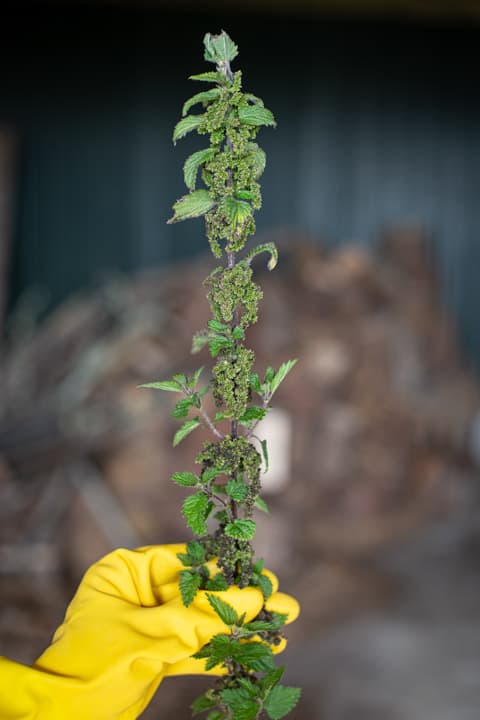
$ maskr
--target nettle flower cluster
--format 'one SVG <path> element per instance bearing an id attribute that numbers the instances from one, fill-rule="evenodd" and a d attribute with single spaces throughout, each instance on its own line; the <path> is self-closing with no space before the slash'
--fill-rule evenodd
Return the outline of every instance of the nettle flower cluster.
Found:
<path id="1" fill-rule="evenodd" d="M 239 587 L 258 586 L 267 601 L 272 592 L 271 580 L 263 572 L 263 561 L 255 559 L 251 542 L 255 535 L 254 507 L 267 512 L 269 508 L 260 496 L 262 470 L 268 470 L 267 442 L 255 436 L 256 427 L 268 411 L 273 395 L 296 361 L 285 362 L 276 370 L 269 366 L 262 379 L 254 370 L 255 353 L 244 345 L 246 329 L 257 321 L 262 289 L 253 281 L 252 260 L 258 253 L 269 252 L 268 269 L 276 267 L 277 251 L 272 242 L 244 251 L 248 238 L 255 233 L 254 211 L 261 207 L 260 177 L 265 169 L 266 155 L 254 140 L 262 126 L 275 126 L 274 117 L 257 96 L 243 92 L 241 72 L 231 72 L 230 64 L 239 51 L 226 33 L 204 36 L 205 59 L 215 64 L 217 69 L 190 78 L 214 86 L 191 97 L 183 106 L 183 117 L 174 128 L 173 143 L 192 131 L 209 136 L 209 146 L 192 154 L 184 163 L 184 180 L 190 192 L 174 203 L 174 214 L 168 223 L 204 216 L 209 244 L 215 258 L 226 258 L 205 280 L 212 316 L 207 328 L 194 335 L 192 349 L 195 354 L 207 347 L 215 362 L 209 383 L 201 386 L 202 366 L 191 377 L 178 373 L 168 380 L 142 386 L 181 394 L 172 415 L 184 421 L 174 437 L 174 447 L 203 422 L 214 436 L 197 455 L 200 472 L 176 472 L 171 479 L 178 485 L 193 488 L 181 507 L 187 524 L 196 537 L 179 557 L 184 567 L 180 574 L 180 588 L 185 606 L 192 602 L 198 590 L 221 591 L 236 583 Z M 247 624 L 219 595 L 208 594 L 209 601 L 230 632 L 218 635 L 196 655 L 205 659 L 207 670 L 222 665 L 228 672 L 193 704 L 194 714 L 209 710 L 207 720 L 253 720 L 264 712 L 273 720 L 277 720 L 287 714 L 298 701 L 299 689 L 278 685 L 284 669 L 274 666 L 272 646 L 280 642 L 285 616 L 263 610 L 255 620 Z M 212 392 L 217 412 L 211 418 L 203 406 L 205 394 Z M 210 572 L 207 562 L 216 559 L 215 573 Z M 203 107 L 200 113 L 188 114 L 196 106 Z M 196 188 L 200 180 L 205 187 Z"/>

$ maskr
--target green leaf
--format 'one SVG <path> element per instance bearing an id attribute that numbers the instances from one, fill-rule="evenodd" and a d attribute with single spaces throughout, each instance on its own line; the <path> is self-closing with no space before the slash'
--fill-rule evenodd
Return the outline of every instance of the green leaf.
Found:
<path id="1" fill-rule="evenodd" d="M 227 197 L 224 202 L 225 211 L 232 224 L 237 227 L 239 226 L 243 226 L 247 218 L 251 217 L 253 213 L 252 207 L 247 201 L 234 198 L 235 197 Z"/>
<path id="2" fill-rule="evenodd" d="M 212 319 L 208 321 L 208 325 L 209 329 L 216 333 L 218 333 L 222 334 L 229 331 L 230 327 L 227 325 L 215 319 Z"/>
<path id="3" fill-rule="evenodd" d="M 167 391 L 170 392 L 181 392 L 182 388 L 177 382 L 173 381 L 162 381 L 158 382 L 154 382 L 143 384 L 136 387 L 143 388 L 149 388 Z"/>
<path id="4" fill-rule="evenodd" d="M 244 329 L 240 326 L 235 326 L 232 330 L 232 337 L 236 340 L 243 340 L 245 337 L 245 333 Z"/>
<path id="5" fill-rule="evenodd" d="M 187 543 L 187 552 L 190 557 L 192 561 L 191 565 L 202 565 L 205 561 L 205 549 L 201 543 L 197 541 L 191 541 Z"/>
<path id="6" fill-rule="evenodd" d="M 285 671 L 285 665 L 277 668 L 260 680 L 260 684 L 263 690 L 268 690 L 278 683 L 281 679 Z"/>
<path id="7" fill-rule="evenodd" d="M 245 105 L 238 108 L 238 116 L 241 123 L 256 126 L 277 126 L 273 115 L 270 110 L 259 105 Z"/>
<path id="8" fill-rule="evenodd" d="M 254 521 L 246 519 L 236 519 L 226 525 L 225 530 L 226 535 L 233 538 L 243 540 L 251 540 L 255 536 L 256 526 Z"/>
<path id="9" fill-rule="evenodd" d="M 201 367 L 193 373 L 192 380 L 188 381 L 187 385 L 189 389 L 195 388 L 202 373 L 204 369 L 203 365 L 202 367 Z"/>
<path id="10" fill-rule="evenodd" d="M 241 689 L 227 688 L 221 692 L 223 701 L 230 711 L 232 720 L 254 720 L 260 710 L 260 706 Z"/>
<path id="11" fill-rule="evenodd" d="M 208 499 L 204 492 L 200 491 L 184 499 L 182 507 L 182 513 L 184 516 L 187 524 L 196 535 L 205 535 L 207 531 L 206 521 L 205 523 L 208 504 Z"/>
<path id="12" fill-rule="evenodd" d="M 230 350 L 232 349 L 232 341 L 227 338 L 223 337 L 216 336 L 209 339 L 209 349 L 211 356 L 215 358 L 221 351 Z"/>
<path id="13" fill-rule="evenodd" d="M 228 586 L 225 578 L 222 573 L 219 572 L 212 578 L 207 581 L 206 586 L 206 590 L 215 591 L 224 591 L 228 589 Z"/>
<path id="14" fill-rule="evenodd" d="M 186 417 L 188 414 L 190 409 L 194 403 L 193 398 L 184 398 L 176 403 L 175 407 L 172 411 L 172 416 L 180 419 Z"/>
<path id="15" fill-rule="evenodd" d="M 250 376 L 250 385 L 253 390 L 258 393 L 262 392 L 261 391 L 261 387 L 259 379 L 258 373 L 251 373 Z"/>
<path id="16" fill-rule="evenodd" d="M 221 90 L 218 86 L 209 90 L 198 93 L 190 98 L 184 103 L 182 111 L 182 116 L 186 116 L 191 107 L 198 103 L 204 103 L 206 104 L 211 101 L 217 99 L 221 92 Z"/>
<path id="17" fill-rule="evenodd" d="M 206 82 L 212 82 L 221 84 L 225 84 L 225 77 L 221 73 L 214 71 L 210 71 L 194 75 L 189 76 L 190 81 L 191 80 Z"/>
<path id="18" fill-rule="evenodd" d="M 270 395 L 272 396 L 278 388 L 281 383 L 297 363 L 297 359 L 293 359 L 286 362 L 282 364 L 271 381 L 270 382 Z"/>
<path id="19" fill-rule="evenodd" d="M 178 485 L 184 487 L 193 486 L 199 483 L 199 479 L 194 473 L 188 472 L 176 472 L 171 477 L 172 481 Z"/>
<path id="20" fill-rule="evenodd" d="M 248 487 L 245 483 L 238 481 L 233 480 L 229 480 L 225 486 L 226 493 L 234 500 L 240 502 L 244 501 L 248 493 Z"/>
<path id="21" fill-rule="evenodd" d="M 220 524 L 223 524 L 228 522 L 229 516 L 227 511 L 226 510 L 222 510 L 218 512 L 216 512 L 214 517 L 218 520 Z"/>
<path id="22" fill-rule="evenodd" d="M 289 713 L 296 705 L 299 699 L 301 692 L 300 688 L 288 687 L 280 685 L 275 685 L 271 690 L 264 702 L 264 708 L 271 720 L 279 720 Z"/>
<path id="23" fill-rule="evenodd" d="M 198 659 L 206 658 L 207 660 L 205 668 L 207 670 L 213 669 L 216 665 L 223 663 L 227 658 L 231 658 L 235 648 L 235 644 L 226 634 L 218 634 L 212 638 L 212 640 L 192 656 Z"/>
<path id="24" fill-rule="evenodd" d="M 269 271 L 271 271 L 276 267 L 278 260 L 278 250 L 273 242 L 268 242 L 255 247 L 247 254 L 243 261 L 245 264 L 250 265 L 252 261 L 255 256 L 261 253 L 266 252 L 270 253 L 270 258 L 267 264 Z"/>
<path id="25" fill-rule="evenodd" d="M 220 618 L 226 625 L 231 626 L 238 624 L 239 617 L 234 608 L 229 604 L 217 596 L 207 593 L 208 602 Z"/>
<path id="26" fill-rule="evenodd" d="M 256 561 L 252 568 L 253 572 L 257 573 L 261 573 L 264 567 L 264 560 L 262 559 L 260 559 Z"/>
<path id="27" fill-rule="evenodd" d="M 252 641 L 245 643 L 235 643 L 234 652 L 234 659 L 239 663 L 246 666 L 250 669 L 256 672 L 269 672 L 274 668 L 272 651 L 269 645 L 262 642 Z"/>
<path id="28" fill-rule="evenodd" d="M 254 504 L 257 508 L 268 514 L 270 512 L 267 504 L 261 497 L 257 497 Z"/>
<path id="29" fill-rule="evenodd" d="M 179 574 L 179 585 L 184 605 L 187 607 L 191 604 L 200 586 L 202 578 L 195 570 L 182 570 Z"/>
<path id="30" fill-rule="evenodd" d="M 209 33 L 205 35 L 203 40 L 205 49 L 204 53 L 204 57 L 206 61 L 218 64 L 230 63 L 238 54 L 238 47 L 224 30 L 218 35 L 213 35 Z"/>
<path id="31" fill-rule="evenodd" d="M 182 197 L 173 205 L 174 215 L 166 223 L 171 224 L 188 219 L 199 217 L 205 214 L 214 207 L 215 202 L 208 190 L 202 189 L 193 191 L 189 194 Z"/>
<path id="32" fill-rule="evenodd" d="M 264 103 L 262 99 L 250 93 L 246 93 L 245 95 L 245 99 L 249 102 L 259 105 L 263 107 Z"/>
<path id="33" fill-rule="evenodd" d="M 193 336 L 192 340 L 192 344 L 191 353 L 195 354 L 199 352 L 208 344 L 209 340 L 209 334 L 205 331 L 199 331 Z"/>
<path id="34" fill-rule="evenodd" d="M 239 423 L 248 423 L 255 420 L 260 420 L 264 418 L 266 414 L 266 409 L 258 406 L 252 406 L 248 408 L 239 419 Z"/>
<path id="35" fill-rule="evenodd" d="M 175 447 L 189 434 L 196 428 L 200 425 L 200 421 L 198 415 L 197 417 L 187 421 L 181 427 L 174 435 L 173 446 Z"/>
<path id="36" fill-rule="evenodd" d="M 220 412 L 217 412 L 214 417 L 214 423 L 222 421 L 225 417 L 224 413 Z"/>
<path id="37" fill-rule="evenodd" d="M 183 169 L 185 185 L 191 190 L 194 190 L 196 182 L 198 171 L 202 164 L 212 159 L 215 155 L 215 151 L 212 147 L 195 152 L 186 159 Z"/>
<path id="38" fill-rule="evenodd" d="M 207 715 L 206 720 L 224 720 L 226 717 L 222 711 L 218 710 L 214 710 Z"/>
<path id="39" fill-rule="evenodd" d="M 261 440 L 261 444 L 263 459 L 264 457 L 265 467 L 265 472 L 268 472 L 269 468 L 269 458 L 267 446 L 267 440 L 263 439 L 265 440 Z"/>
<path id="40" fill-rule="evenodd" d="M 274 624 L 267 621 L 253 621 L 244 625 L 244 630 L 255 633 L 274 630 Z"/>
<path id="41" fill-rule="evenodd" d="M 261 574 L 258 578 L 257 582 L 264 596 L 266 601 L 272 595 L 273 591 L 273 586 L 269 578 L 265 575 Z"/>
<path id="42" fill-rule="evenodd" d="M 272 381 L 275 375 L 275 373 L 274 369 L 270 366 L 268 366 L 265 373 L 265 381 L 269 383 Z"/>
<path id="43" fill-rule="evenodd" d="M 201 483 L 208 483 L 212 481 L 220 475 L 224 474 L 224 471 L 214 467 L 206 468 L 202 471 L 201 476 Z"/>
<path id="44" fill-rule="evenodd" d="M 176 125 L 174 129 L 173 136 L 173 142 L 175 145 L 177 141 L 182 138 L 190 132 L 198 128 L 204 119 L 204 114 L 200 115 L 190 115 L 186 117 L 181 119 Z"/>
<path id="45" fill-rule="evenodd" d="M 200 713 L 215 706 L 217 703 L 216 699 L 211 697 L 211 691 L 206 692 L 195 699 L 191 705 L 193 716 Z"/>
<path id="46" fill-rule="evenodd" d="M 241 199 L 242 200 L 247 200 L 251 201 L 255 198 L 255 194 L 251 191 L 245 190 L 237 190 L 235 194 L 237 198 Z"/>
<path id="47" fill-rule="evenodd" d="M 260 178 L 264 171 L 266 166 L 266 153 L 255 143 L 251 143 L 249 147 L 251 154 L 251 161 L 253 166 L 254 176 L 257 181 Z"/>

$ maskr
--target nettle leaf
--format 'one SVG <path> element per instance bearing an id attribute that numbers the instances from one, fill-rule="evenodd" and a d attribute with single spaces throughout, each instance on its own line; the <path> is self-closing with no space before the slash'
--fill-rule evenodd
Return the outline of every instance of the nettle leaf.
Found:
<path id="1" fill-rule="evenodd" d="M 258 373 L 251 373 L 250 376 L 250 385 L 252 389 L 256 392 L 260 394 L 261 392 L 261 386 L 259 378 Z"/>
<path id="2" fill-rule="evenodd" d="M 278 388 L 281 383 L 297 363 L 297 359 L 293 359 L 286 362 L 282 364 L 270 382 L 270 394 L 273 395 Z"/>
<path id="3" fill-rule="evenodd" d="M 228 589 L 228 586 L 225 578 L 222 573 L 219 572 L 212 578 L 207 581 L 206 586 L 206 590 L 215 591 L 224 591 Z"/>
<path id="4" fill-rule="evenodd" d="M 254 248 L 248 253 L 243 261 L 245 264 L 250 265 L 255 256 L 261 253 L 266 252 L 270 253 L 270 258 L 267 264 L 269 271 L 271 271 L 276 267 L 278 260 L 278 250 L 273 242 L 269 242 L 260 245 Z"/>
<path id="5" fill-rule="evenodd" d="M 205 35 L 203 40 L 205 49 L 204 53 L 204 57 L 206 61 L 220 64 L 226 62 L 230 63 L 238 54 L 238 47 L 224 30 L 218 35 L 213 35 L 209 33 Z"/>
<path id="6" fill-rule="evenodd" d="M 222 334 L 229 331 L 231 328 L 227 325 L 215 319 L 210 319 L 207 324 L 210 330 L 214 331 L 213 332 Z"/>
<path id="7" fill-rule="evenodd" d="M 254 633 L 270 631 L 274 630 L 273 623 L 266 621 L 253 621 L 244 625 L 244 629 L 245 631 Z"/>
<path id="8" fill-rule="evenodd" d="M 241 123 L 256 126 L 277 126 L 272 112 L 266 108 L 259 105 L 245 105 L 238 108 L 238 116 Z"/>
<path id="9" fill-rule="evenodd" d="M 222 351 L 227 351 L 232 349 L 232 342 L 229 338 L 218 336 L 210 337 L 209 342 L 209 350 L 212 357 L 214 358 Z"/>
<path id="10" fill-rule="evenodd" d="M 186 422 L 182 426 L 179 430 L 175 433 L 173 441 L 173 446 L 175 447 L 189 434 L 200 425 L 200 420 L 198 416 L 197 417 Z"/>
<path id="11" fill-rule="evenodd" d="M 184 605 L 187 607 L 191 604 L 194 599 L 197 592 L 200 587 L 202 579 L 200 575 L 194 570 L 182 570 L 179 574 L 179 585 Z"/>
<path id="12" fill-rule="evenodd" d="M 235 643 L 231 641 L 230 637 L 224 634 L 218 634 L 208 643 L 196 653 L 192 656 L 197 659 L 207 658 L 205 669 L 210 670 L 221 663 L 228 658 L 231 658 L 235 648 Z"/>
<path id="13" fill-rule="evenodd" d="M 248 493 L 248 486 L 244 483 L 240 481 L 230 480 L 225 484 L 225 490 L 228 495 L 234 500 L 240 502 L 244 501 Z"/>
<path id="14" fill-rule="evenodd" d="M 257 573 L 261 573 L 264 567 L 264 560 L 262 559 L 258 559 L 254 564 L 252 568 L 253 572 Z"/>
<path id="15" fill-rule="evenodd" d="M 136 387 L 143 388 L 148 388 L 162 390 L 170 392 L 182 392 L 182 387 L 176 381 L 172 380 L 173 381 L 166 381 L 154 382 L 143 384 Z"/>
<path id="16" fill-rule="evenodd" d="M 266 601 L 269 599 L 273 592 L 273 587 L 272 583 L 266 575 L 260 574 L 257 580 L 258 586 L 262 592 Z"/>
<path id="17" fill-rule="evenodd" d="M 246 691 L 241 688 L 227 688 L 221 692 L 222 699 L 224 703 L 230 711 L 234 720 L 253 720 L 256 718 L 260 708 L 256 701 L 250 697 Z"/>
<path id="18" fill-rule="evenodd" d="M 268 514 L 270 512 L 267 504 L 261 497 L 257 497 L 254 504 L 257 508 Z"/>
<path id="19" fill-rule="evenodd" d="M 214 467 L 206 468 L 202 471 L 201 476 L 201 482 L 204 483 L 210 482 L 217 478 L 220 475 L 224 474 L 224 471 Z"/>
<path id="20" fill-rule="evenodd" d="M 221 73 L 214 71 L 210 71 L 198 74 L 189 76 L 189 79 L 192 80 L 204 82 L 212 82 L 221 84 L 225 84 L 225 77 Z"/>
<path id="21" fill-rule="evenodd" d="M 232 606 L 217 596 L 208 593 L 207 598 L 209 603 L 223 622 L 230 627 L 238 624 L 239 620 L 238 614 Z"/>
<path id="22" fill-rule="evenodd" d="M 261 440 L 261 445 L 263 458 L 265 463 L 265 472 L 268 472 L 269 468 L 269 458 L 267 446 L 267 442 L 264 438 L 264 440 Z"/>
<path id="23" fill-rule="evenodd" d="M 240 326 L 235 326 L 232 330 L 232 337 L 236 340 L 243 340 L 245 337 L 245 333 L 244 329 Z"/>
<path id="24" fill-rule="evenodd" d="M 269 672 L 274 669 L 273 656 L 270 646 L 264 643 L 255 641 L 250 641 L 245 643 L 236 643 L 234 650 L 234 659 L 239 663 L 246 666 L 255 672 Z"/>
<path id="25" fill-rule="evenodd" d="M 194 486 L 199 483 L 199 479 L 194 473 L 190 472 L 177 472 L 172 475 L 171 480 L 178 485 L 183 487 Z"/>
<path id="26" fill-rule="evenodd" d="M 205 549 L 201 543 L 197 541 L 191 541 L 187 543 L 187 552 L 192 561 L 191 564 L 194 565 L 202 565 L 205 561 Z"/>
<path id="27" fill-rule="evenodd" d="M 225 419 L 225 414 L 222 412 L 217 412 L 214 417 L 214 422 L 219 422 Z"/>
<path id="28" fill-rule="evenodd" d="M 215 710 L 207 714 L 206 720 L 226 720 L 226 717 L 222 711 L 218 710 Z"/>
<path id="29" fill-rule="evenodd" d="M 256 524 L 254 521 L 246 519 L 236 519 L 225 526 L 225 534 L 230 537 L 242 540 L 251 540 L 255 536 L 256 528 Z"/>
<path id="30" fill-rule="evenodd" d="M 219 97 L 221 90 L 218 86 L 209 90 L 198 93 L 190 98 L 184 103 L 182 111 L 182 116 L 186 116 L 191 107 L 198 103 L 207 103 Z"/>
<path id="31" fill-rule="evenodd" d="M 264 702 L 264 708 L 271 720 L 279 720 L 289 713 L 296 705 L 299 699 L 301 692 L 300 688 L 288 687 L 280 685 L 275 685 L 271 690 Z"/>
<path id="32" fill-rule="evenodd" d="M 189 194 L 184 196 L 173 204 L 174 215 L 166 223 L 171 224 L 185 220 L 202 216 L 214 207 L 215 202 L 208 190 L 202 189 L 193 191 Z"/>
<path id="33" fill-rule="evenodd" d="M 231 222 L 236 226 L 241 226 L 245 223 L 246 219 L 252 216 L 253 212 L 251 205 L 247 201 L 234 198 L 235 197 L 227 197 L 224 202 L 224 206 L 226 214 Z"/>
<path id="34" fill-rule="evenodd" d="M 182 138 L 190 132 L 198 128 L 204 119 L 204 114 L 200 115 L 190 115 L 186 117 L 181 119 L 175 126 L 173 133 L 173 142 L 175 145 L 177 141 Z"/>
<path id="35" fill-rule="evenodd" d="M 191 707 L 193 715 L 199 714 L 200 713 L 215 706 L 217 703 L 215 698 L 211 696 L 211 691 L 207 691 L 207 692 L 201 695 L 192 702 Z"/>
<path id="36" fill-rule="evenodd" d="M 200 491 L 186 498 L 183 503 L 181 511 L 185 518 L 187 524 L 196 535 L 204 535 L 207 531 L 206 519 L 208 508 L 208 499 L 204 492 Z"/>
<path id="37" fill-rule="evenodd" d="M 186 417 L 188 414 L 190 409 L 194 403 L 193 398 L 186 398 L 177 402 L 172 412 L 172 416 L 180 419 Z"/>
<path id="38" fill-rule="evenodd" d="M 186 185 L 190 190 L 194 190 L 196 183 L 197 176 L 199 168 L 206 162 L 212 159 L 215 154 L 215 150 L 212 148 L 208 148 L 194 153 L 187 158 L 184 164 L 183 170 L 184 172 L 184 180 Z"/>
<path id="39" fill-rule="evenodd" d="M 195 354 L 199 352 L 208 344 L 209 340 L 209 334 L 205 331 L 199 331 L 193 336 L 192 341 L 191 353 Z"/>
<path id="40" fill-rule="evenodd" d="M 255 420 L 261 420 L 265 417 L 267 410 L 259 406 L 252 406 L 247 409 L 239 419 L 239 423 L 245 424 L 249 423 Z"/>
<path id="41" fill-rule="evenodd" d="M 256 194 L 251 191 L 247 190 L 237 190 L 235 194 L 237 198 L 244 200 L 248 200 L 250 201 L 254 199 Z"/>
<path id="42" fill-rule="evenodd" d="M 285 671 L 285 666 L 281 666 L 269 673 L 264 677 L 260 681 L 261 688 L 265 691 L 268 690 L 278 683 L 281 679 Z"/>
<path id="43" fill-rule="evenodd" d="M 264 106 L 264 101 L 260 98 L 250 93 L 245 93 L 245 98 L 247 101 L 257 105 Z"/>
<path id="44" fill-rule="evenodd" d="M 264 171 L 266 166 L 266 154 L 255 142 L 250 145 L 251 158 L 252 166 L 253 164 L 254 177 L 256 180 L 260 178 Z"/>
<path id="45" fill-rule="evenodd" d="M 200 377 L 204 369 L 204 365 L 194 372 L 194 373 L 191 380 L 187 382 L 187 387 L 190 389 L 194 389 L 197 384 Z"/>

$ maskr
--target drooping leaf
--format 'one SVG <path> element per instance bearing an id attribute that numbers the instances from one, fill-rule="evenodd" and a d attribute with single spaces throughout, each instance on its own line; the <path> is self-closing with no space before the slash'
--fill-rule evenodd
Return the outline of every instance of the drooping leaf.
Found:
<path id="1" fill-rule="evenodd" d="M 235 197 L 226 197 L 224 205 L 226 214 L 233 225 L 237 226 L 242 226 L 248 217 L 252 216 L 253 211 L 251 206 L 247 201 L 234 198 Z"/>
<path id="2" fill-rule="evenodd" d="M 246 519 L 236 519 L 225 526 L 225 534 L 230 537 L 242 540 L 251 540 L 255 536 L 256 526 L 254 521 Z"/>
<path id="3" fill-rule="evenodd" d="M 175 433 L 173 441 L 173 446 L 175 447 L 189 434 L 200 425 L 200 420 L 198 416 L 184 423 L 179 430 Z"/>
<path id="4" fill-rule="evenodd" d="M 193 486 L 199 483 L 199 479 L 194 473 L 190 472 L 176 472 L 171 477 L 172 481 L 178 485 L 184 487 Z"/>
<path id="5" fill-rule="evenodd" d="M 254 177 L 257 181 L 259 177 L 260 178 L 264 171 L 266 166 L 266 155 L 264 151 L 255 143 L 251 143 L 249 147 L 251 154 L 251 161 L 253 165 Z"/>
<path id="6" fill-rule="evenodd" d="M 203 535 L 207 533 L 206 516 L 208 505 L 208 501 L 207 497 L 203 491 L 199 491 L 185 499 L 182 506 L 182 513 L 184 516 L 187 524 L 196 535 Z"/>
<path id="7" fill-rule="evenodd" d="M 246 256 L 243 262 L 250 265 L 254 257 L 261 253 L 266 252 L 270 253 L 270 258 L 267 264 L 269 271 L 271 271 L 276 267 L 278 260 L 278 250 L 273 242 L 269 242 L 260 245 L 252 249 Z"/>
<path id="8" fill-rule="evenodd" d="M 270 512 L 267 504 L 261 497 L 257 497 L 255 500 L 255 507 L 256 507 L 264 512 L 268 514 Z"/>
<path id="9" fill-rule="evenodd" d="M 215 150 L 212 148 L 209 148 L 195 152 L 186 159 L 183 167 L 185 184 L 190 190 L 194 190 L 196 182 L 198 171 L 202 164 L 212 159 L 215 154 Z"/>
<path id="10" fill-rule="evenodd" d="M 201 577 L 195 570 L 182 570 L 179 574 L 179 585 L 184 605 L 187 607 L 191 604 L 201 584 Z"/>
<path id="11" fill-rule="evenodd" d="M 203 40 L 205 49 L 204 53 L 204 57 L 206 61 L 218 64 L 229 63 L 238 55 L 238 47 L 224 30 L 218 35 L 213 35 L 209 33 L 205 35 Z"/>
<path id="12" fill-rule="evenodd" d="M 238 112 L 239 119 L 242 124 L 247 124 L 255 126 L 275 126 L 276 124 L 274 117 L 270 110 L 259 105 L 245 105 L 239 107 Z"/>
<path id="13" fill-rule="evenodd" d="M 191 705 L 193 716 L 213 707 L 217 704 L 215 698 L 211 696 L 211 691 L 207 691 L 195 699 Z"/>
<path id="14" fill-rule="evenodd" d="M 207 593 L 207 598 L 209 603 L 219 617 L 226 625 L 231 626 L 238 624 L 239 616 L 233 607 L 218 596 Z"/>
<path id="15" fill-rule="evenodd" d="M 202 216 L 214 207 L 215 202 L 208 190 L 200 189 L 192 192 L 176 201 L 173 206 L 174 214 L 166 223 L 171 224 L 185 220 Z"/>
<path id="16" fill-rule="evenodd" d="M 268 690 L 278 683 L 281 679 L 285 671 L 285 666 L 280 666 L 264 677 L 260 680 L 260 684 L 263 690 Z"/>
<path id="17" fill-rule="evenodd" d="M 248 486 L 244 483 L 240 481 L 229 480 L 225 486 L 226 493 L 234 500 L 238 502 L 244 501 L 248 494 Z"/>
<path id="18" fill-rule="evenodd" d="M 267 442 L 264 438 L 264 440 L 261 440 L 261 444 L 263 459 L 264 457 L 265 467 L 265 472 L 268 472 L 269 468 L 269 458 L 267 446 Z"/>
<path id="19" fill-rule="evenodd" d="M 136 387 L 143 388 L 148 388 L 162 390 L 170 392 L 182 392 L 182 387 L 178 383 L 172 380 L 173 381 L 166 381 L 154 382 L 143 384 Z"/>
<path id="20" fill-rule="evenodd" d="M 198 74 L 189 76 L 189 79 L 192 80 L 204 82 L 210 82 L 222 84 L 225 84 L 225 79 L 224 75 L 218 72 L 214 71 L 209 71 L 202 73 Z"/>
<path id="21" fill-rule="evenodd" d="M 195 354 L 199 352 L 208 344 L 209 340 L 209 334 L 205 331 L 199 331 L 193 336 L 192 343 L 191 353 Z"/>
<path id="22" fill-rule="evenodd" d="M 219 97 L 221 90 L 218 86 L 209 90 L 198 93 L 190 98 L 184 103 L 182 111 L 182 116 L 186 116 L 191 107 L 198 103 L 207 103 Z"/>
<path id="23" fill-rule="evenodd" d="M 288 687 L 280 685 L 275 685 L 269 693 L 264 703 L 264 708 L 271 720 L 280 720 L 292 710 L 298 702 L 301 692 L 300 688 Z"/>
<path id="24" fill-rule="evenodd" d="M 261 574 L 258 578 L 258 585 L 264 596 L 265 600 L 269 599 L 273 592 L 273 586 L 269 578 L 265 575 Z"/>
<path id="25" fill-rule="evenodd" d="M 200 115 L 190 115 L 181 119 L 175 126 L 173 134 L 173 142 L 175 145 L 177 141 L 182 138 L 190 132 L 198 128 L 204 119 L 204 114 Z"/>
<path id="26" fill-rule="evenodd" d="M 172 412 L 172 416 L 180 419 L 186 417 L 188 414 L 190 409 L 194 403 L 193 398 L 189 397 L 190 398 L 184 398 L 177 402 Z"/>
<path id="27" fill-rule="evenodd" d="M 286 362 L 281 365 L 273 378 L 270 382 L 270 394 L 273 395 L 287 375 L 293 368 L 297 364 L 297 359 L 293 359 Z"/>
<path id="28" fill-rule="evenodd" d="M 214 577 L 207 581 L 206 586 L 206 590 L 215 591 L 224 591 L 228 589 L 228 586 L 225 578 L 222 573 L 218 572 Z"/>

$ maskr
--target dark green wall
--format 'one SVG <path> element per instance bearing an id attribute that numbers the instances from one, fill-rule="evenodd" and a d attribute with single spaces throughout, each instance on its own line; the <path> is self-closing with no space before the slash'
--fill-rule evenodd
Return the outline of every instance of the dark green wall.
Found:
<path id="1" fill-rule="evenodd" d="M 108 272 L 170 262 L 205 248 L 201 221 L 165 226 L 172 202 L 183 192 L 180 164 L 199 140 L 191 138 L 173 148 L 169 138 L 183 100 L 193 91 L 187 75 L 206 68 L 201 56 L 202 33 L 226 28 L 238 43 L 246 87 L 263 97 L 278 117 L 278 129 L 265 131 L 261 139 L 270 159 L 264 178 L 265 202 L 258 224 L 260 230 L 286 226 L 310 232 L 331 243 L 351 241 L 374 243 L 382 227 L 400 222 L 420 223 L 431 231 L 442 270 L 447 300 L 458 314 L 466 345 L 480 363 L 480 334 L 476 318 L 480 297 L 477 275 L 479 265 L 480 105 L 477 89 L 480 64 L 480 31 L 475 27 L 381 23 L 320 17 L 175 15 L 158 11 L 94 10 L 53 11 L 9 12 L 3 25 L 5 41 L 0 51 L 0 122 L 16 126 L 21 138 L 20 182 L 13 276 L 12 302 L 30 285 L 47 287 L 53 303 Z"/>

